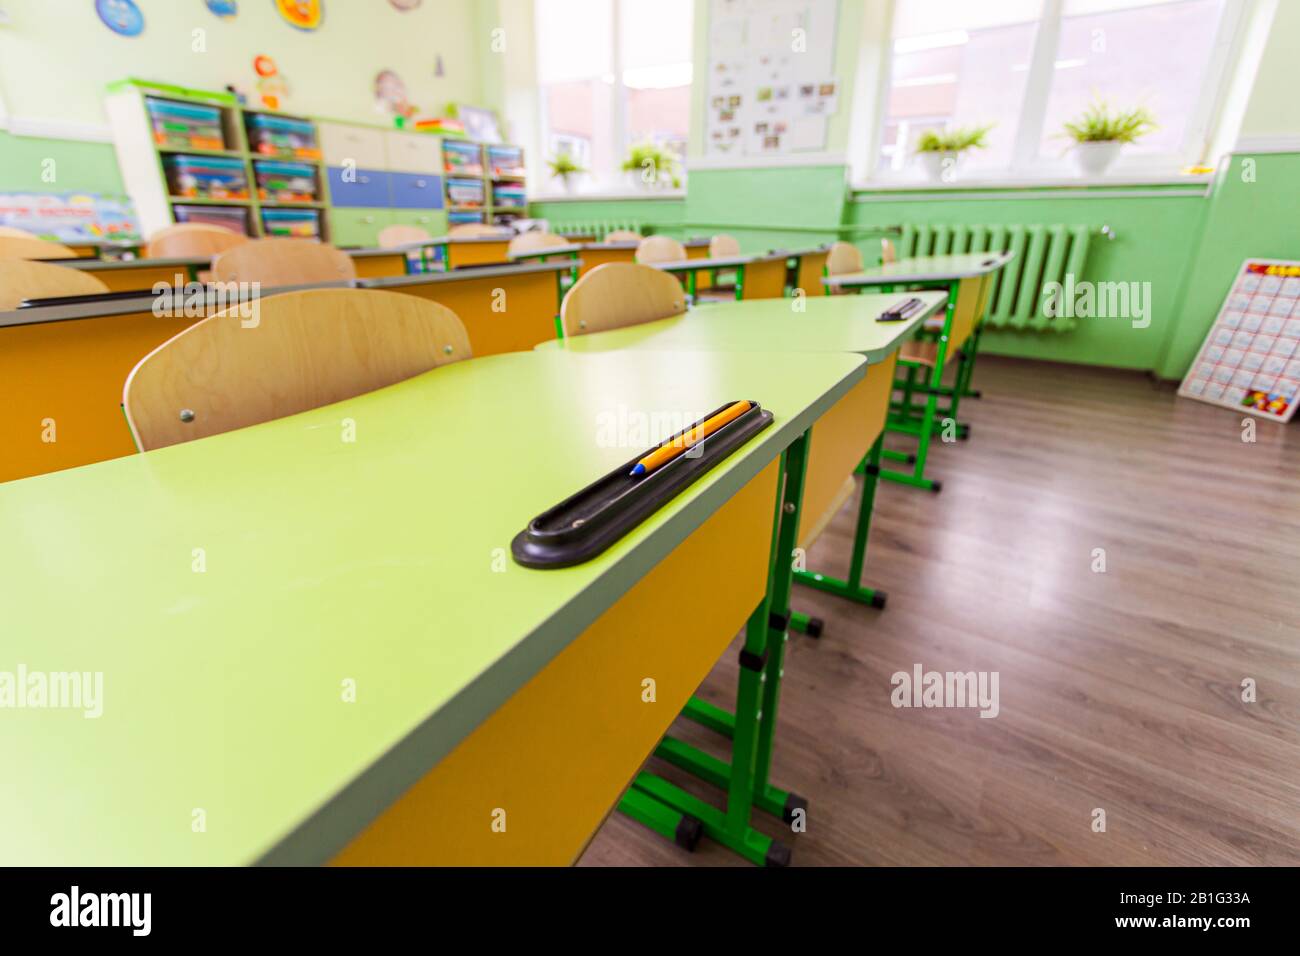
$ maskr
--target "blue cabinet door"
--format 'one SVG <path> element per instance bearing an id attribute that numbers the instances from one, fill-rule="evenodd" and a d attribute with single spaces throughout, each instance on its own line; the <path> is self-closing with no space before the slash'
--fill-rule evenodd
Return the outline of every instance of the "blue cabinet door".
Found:
<path id="1" fill-rule="evenodd" d="M 389 207 L 390 191 L 390 173 L 371 169 L 359 168 L 349 172 L 343 167 L 329 166 L 328 177 L 331 205 L 338 207 Z"/>
<path id="2" fill-rule="evenodd" d="M 433 174 L 418 174 L 394 172 L 390 174 L 392 207 L 404 209 L 443 209 L 443 193 L 441 176 Z"/>

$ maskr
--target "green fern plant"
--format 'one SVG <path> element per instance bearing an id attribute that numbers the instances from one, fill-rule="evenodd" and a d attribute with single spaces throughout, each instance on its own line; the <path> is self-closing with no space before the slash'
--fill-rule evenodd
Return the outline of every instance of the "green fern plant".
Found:
<path id="1" fill-rule="evenodd" d="M 986 148 L 985 138 L 995 124 L 989 124 L 983 126 L 961 127 L 950 129 L 933 129 L 924 131 L 919 138 L 916 149 L 918 153 L 959 153 L 971 148 Z"/>
<path id="2" fill-rule="evenodd" d="M 626 172 L 634 172 L 640 175 L 648 168 L 653 168 L 655 180 L 669 179 L 674 189 L 681 185 L 678 157 L 671 152 L 653 143 L 643 143 L 631 146 L 626 159 L 622 163 L 621 169 Z"/>
<path id="3" fill-rule="evenodd" d="M 562 152 L 547 161 L 552 176 L 563 179 L 586 172 L 586 168 L 582 166 L 567 152 Z"/>
<path id="4" fill-rule="evenodd" d="M 1076 120 L 1064 123 L 1064 135 L 1078 143 L 1107 142 L 1132 143 L 1157 127 L 1153 115 L 1145 107 L 1137 107 L 1127 110 L 1112 110 L 1104 101 L 1095 101 Z"/>

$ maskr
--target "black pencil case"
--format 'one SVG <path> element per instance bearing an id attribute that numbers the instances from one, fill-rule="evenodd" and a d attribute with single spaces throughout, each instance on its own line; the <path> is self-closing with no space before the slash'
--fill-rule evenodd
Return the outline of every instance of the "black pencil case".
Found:
<path id="1" fill-rule="evenodd" d="M 568 567 L 596 557 L 773 422 L 773 414 L 752 401 L 750 409 L 669 462 L 639 479 L 629 475 L 635 465 L 656 448 L 668 444 L 735 404 L 729 402 L 650 449 L 639 454 L 565 500 L 534 518 L 512 541 L 511 548 L 515 561 L 523 566 L 542 569 Z"/>

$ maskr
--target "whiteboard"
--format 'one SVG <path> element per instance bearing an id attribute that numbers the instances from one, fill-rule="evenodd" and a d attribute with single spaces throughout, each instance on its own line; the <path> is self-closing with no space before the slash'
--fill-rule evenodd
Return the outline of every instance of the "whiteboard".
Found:
<path id="1" fill-rule="evenodd" d="M 840 92 L 834 69 L 838 0 L 711 0 L 709 31 L 709 57 L 706 102 L 706 154 L 715 156 L 776 155 L 825 149 L 828 118 L 838 111 Z"/>
<path id="2" fill-rule="evenodd" d="M 1289 421 L 1295 412 L 1300 385 L 1300 261 L 1261 259 L 1245 259 L 1197 356 L 1178 390 L 1177 394 L 1280 422 Z"/>

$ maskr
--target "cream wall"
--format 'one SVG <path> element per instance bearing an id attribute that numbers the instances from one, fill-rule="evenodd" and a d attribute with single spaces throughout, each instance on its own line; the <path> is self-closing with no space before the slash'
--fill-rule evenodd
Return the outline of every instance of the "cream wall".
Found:
<path id="1" fill-rule="evenodd" d="M 326 0 L 324 24 L 315 32 L 298 31 L 280 18 L 269 0 L 243 0 L 236 18 L 226 21 L 211 14 L 200 0 L 136 0 L 147 21 L 144 32 L 136 38 L 119 37 L 100 22 L 90 0 L 1 0 L 10 22 L 0 28 L 0 93 L 12 132 L 88 139 L 104 133 L 103 90 L 108 82 L 130 76 L 172 84 L 218 90 L 230 83 L 251 94 L 256 83 L 251 61 L 259 54 L 272 56 L 292 89 L 280 107 L 291 112 L 365 122 L 391 122 L 374 107 L 373 82 L 377 71 L 393 68 L 404 78 L 410 100 L 428 114 L 440 115 L 449 101 L 479 103 L 483 92 L 480 58 L 489 38 L 477 36 L 483 23 L 476 9 L 481 0 L 427 0 L 413 11 L 402 13 L 385 0 Z M 194 52 L 195 30 L 204 30 L 205 52 Z M 441 54 L 445 76 L 435 77 L 435 60 Z"/>

